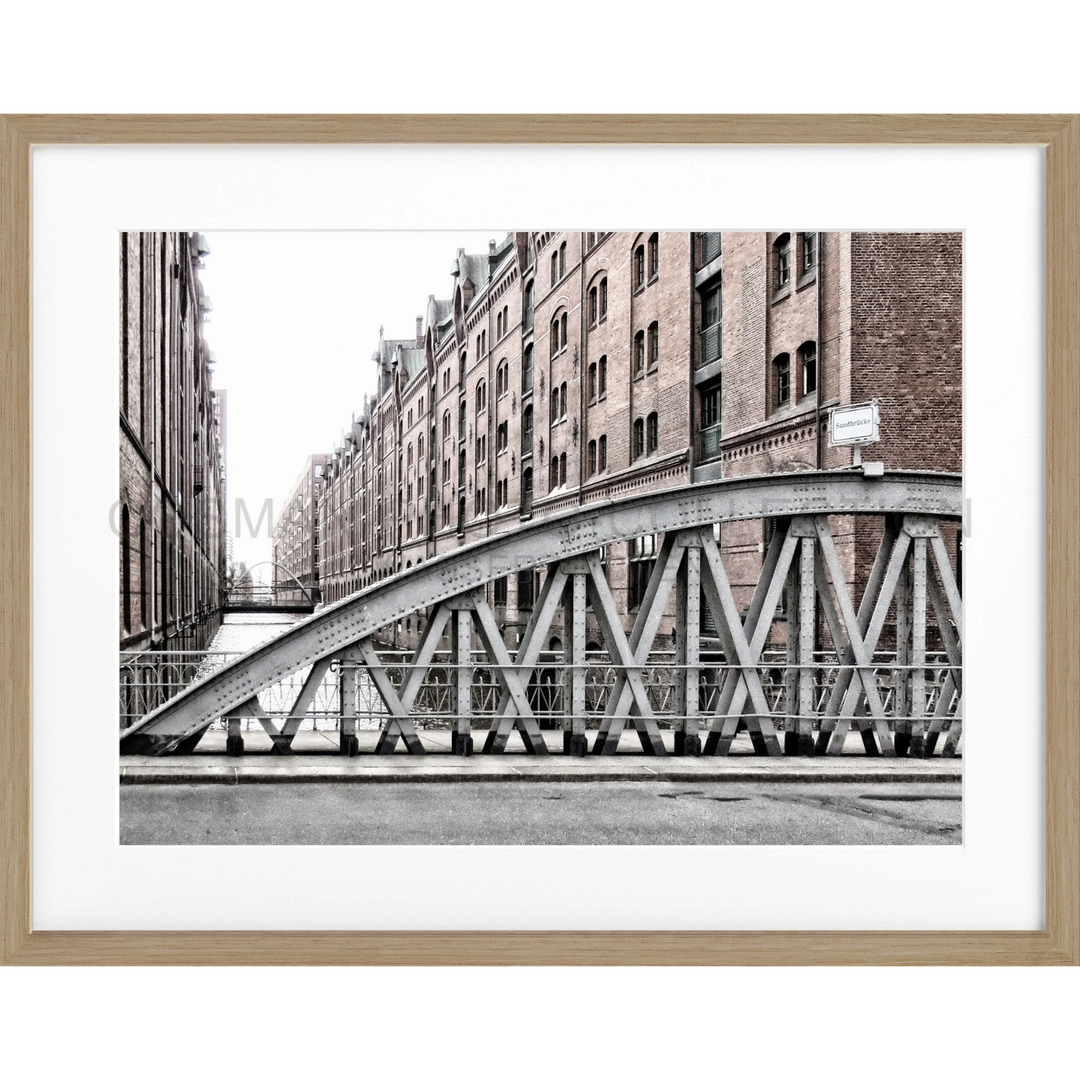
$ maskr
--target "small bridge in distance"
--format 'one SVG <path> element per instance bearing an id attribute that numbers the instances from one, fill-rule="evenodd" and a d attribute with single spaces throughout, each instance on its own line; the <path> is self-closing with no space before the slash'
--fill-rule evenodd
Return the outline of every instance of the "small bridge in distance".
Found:
<path id="1" fill-rule="evenodd" d="M 224 614 L 251 613 L 289 614 L 303 616 L 313 614 L 316 604 L 316 598 L 312 590 L 305 586 L 286 568 L 274 562 L 265 561 L 248 568 L 245 577 L 231 586 L 226 593 L 223 606 Z M 271 566 L 275 571 L 275 577 L 283 577 L 289 580 L 276 580 L 271 585 L 253 581 L 250 577 L 250 571 L 262 566 Z"/>

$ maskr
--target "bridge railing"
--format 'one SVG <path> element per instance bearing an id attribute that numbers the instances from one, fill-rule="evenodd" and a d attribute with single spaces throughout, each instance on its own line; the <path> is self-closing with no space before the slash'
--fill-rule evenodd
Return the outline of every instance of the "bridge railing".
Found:
<path id="1" fill-rule="evenodd" d="M 184 651 L 121 652 L 119 709 L 120 729 L 128 727 L 175 695 L 242 654 L 236 651 Z M 354 716 L 358 730 L 379 731 L 389 718 L 387 706 L 363 663 L 338 660 L 329 668 L 305 709 L 298 730 L 340 731 L 344 715 Z M 792 687 L 804 671 L 809 672 L 813 687 L 815 731 L 842 672 L 855 672 L 859 665 L 843 664 L 832 651 L 817 651 L 812 664 L 791 663 L 785 650 L 764 651 L 756 666 L 773 719 L 779 726 L 798 717 Z M 450 650 L 438 650 L 432 656 L 411 708 L 412 721 L 420 728 L 449 728 L 462 718 L 457 707 L 457 675 L 466 665 L 455 664 Z M 533 712 L 545 727 L 560 727 L 571 718 L 570 702 L 573 667 L 563 653 L 550 650 L 541 655 L 525 689 Z M 675 652 L 654 652 L 638 671 L 659 727 L 670 727 L 683 717 L 678 708 L 679 673 L 687 668 L 677 663 Z M 585 727 L 597 728 L 610 703 L 611 694 L 628 668 L 614 662 L 605 650 L 585 653 Z M 468 715 L 474 727 L 483 728 L 497 715 L 502 694 L 497 666 L 477 649 L 469 664 L 471 710 Z M 900 692 L 913 666 L 898 662 L 895 652 L 876 651 L 870 667 L 891 727 L 907 718 Z M 698 683 L 697 716 L 712 716 L 719 709 L 723 682 L 733 668 L 720 648 L 704 650 L 694 670 Z M 309 664 L 259 692 L 259 704 L 270 719 L 279 722 L 290 716 L 313 668 Z M 927 713 L 935 713 L 942 692 L 951 695 L 940 711 L 946 722 L 955 712 L 958 694 L 946 684 L 953 668 L 945 652 L 927 652 L 923 666 Z M 414 654 L 388 649 L 377 653 L 394 687 L 400 691 L 413 666 Z M 260 730 L 260 721 L 252 717 L 241 722 L 241 731 Z M 342 686 L 352 686 L 352 699 L 343 702 Z M 212 729 L 225 730 L 226 719 L 213 723 Z M 342 680 L 342 672 L 352 672 L 353 679 Z"/>

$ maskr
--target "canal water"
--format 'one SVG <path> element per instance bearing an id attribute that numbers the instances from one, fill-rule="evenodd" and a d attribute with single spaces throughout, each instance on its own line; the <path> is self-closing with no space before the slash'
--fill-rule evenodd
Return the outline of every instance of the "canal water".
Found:
<path id="1" fill-rule="evenodd" d="M 245 614 L 227 614 L 209 647 L 210 652 L 243 653 L 276 637 L 298 621 L 298 616 L 268 612 Z"/>

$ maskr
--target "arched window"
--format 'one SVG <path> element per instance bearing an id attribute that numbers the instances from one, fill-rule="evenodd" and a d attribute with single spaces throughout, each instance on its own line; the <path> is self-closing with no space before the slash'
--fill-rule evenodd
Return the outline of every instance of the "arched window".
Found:
<path id="1" fill-rule="evenodd" d="M 568 387 L 566 382 L 562 382 L 560 389 L 560 417 L 565 420 L 567 416 L 568 398 Z"/>
<path id="2" fill-rule="evenodd" d="M 442 434 L 444 441 L 450 438 L 450 413 L 448 409 L 444 411 L 443 417 Z"/>
<path id="3" fill-rule="evenodd" d="M 503 331 L 504 335 L 509 333 L 509 313 L 508 306 L 504 306 L 502 314 L 503 322 Z"/>
<path id="4" fill-rule="evenodd" d="M 791 263 L 790 240 L 790 234 L 786 233 L 778 237 L 773 246 L 774 284 L 774 289 L 778 292 L 788 287 L 790 283 Z"/>
<path id="5" fill-rule="evenodd" d="M 775 395 L 774 400 L 777 407 L 787 404 L 790 399 L 790 356 L 786 353 L 782 353 L 773 360 Z"/>
<path id="6" fill-rule="evenodd" d="M 598 364 L 598 397 L 604 397 L 606 394 L 606 379 L 607 359 L 606 355 L 600 357 Z"/>
<path id="7" fill-rule="evenodd" d="M 655 280 L 658 276 L 659 267 L 658 234 L 653 233 L 648 242 L 649 264 L 648 272 L 650 281 Z"/>
<path id="8" fill-rule="evenodd" d="M 599 318 L 601 321 L 606 318 L 608 307 L 608 282 L 606 277 L 601 280 L 599 287 Z"/>
<path id="9" fill-rule="evenodd" d="M 551 393 L 550 412 L 550 420 L 552 424 L 556 423 L 559 418 L 559 391 L 557 386 L 553 386 Z"/>
<path id="10" fill-rule="evenodd" d="M 534 288 L 533 283 L 531 280 L 526 287 L 525 292 L 525 299 L 523 315 L 523 329 L 527 331 L 533 329 L 534 305 Z"/>
<path id="11" fill-rule="evenodd" d="M 597 470 L 597 445 L 596 440 L 590 440 L 588 444 L 587 461 L 588 459 L 588 474 L 591 476 L 595 474 Z"/>
<path id="12" fill-rule="evenodd" d="M 560 322 L 557 316 L 551 323 L 549 333 L 550 358 L 554 358 L 560 350 Z"/>
<path id="13" fill-rule="evenodd" d="M 589 290 L 589 324 L 591 328 L 597 325 L 599 317 L 598 292 L 598 288 L 595 286 Z"/>
<path id="14" fill-rule="evenodd" d="M 528 512 L 531 508 L 533 489 L 533 471 L 531 467 L 523 469 L 521 479 L 521 509 L 523 513 Z"/>
<path id="15" fill-rule="evenodd" d="M 143 629 L 148 626 L 147 612 L 148 556 L 146 540 L 146 528 L 144 520 L 140 517 L 139 530 L 139 585 L 140 619 Z"/>
<path id="16" fill-rule="evenodd" d="M 659 357 L 659 336 L 658 323 L 654 322 L 649 326 L 648 333 L 648 366 L 649 370 L 657 369 Z"/>
<path id="17" fill-rule="evenodd" d="M 559 281 L 559 272 L 558 253 L 553 251 L 551 258 L 551 285 L 553 286 Z"/>
<path id="18" fill-rule="evenodd" d="M 645 367 L 645 335 L 644 331 L 640 331 L 635 335 L 634 344 L 634 371 L 635 375 L 640 375 L 644 373 Z"/>
<path id="19" fill-rule="evenodd" d="M 549 473 L 549 492 L 554 491 L 558 485 L 559 467 L 559 460 L 557 455 L 553 455 L 551 459 Z"/>
<path id="20" fill-rule="evenodd" d="M 635 290 L 640 289 L 644 287 L 646 279 L 646 258 L 644 245 L 640 245 L 635 249 L 634 264 L 634 274 Z"/>
<path id="21" fill-rule="evenodd" d="M 424 452 L 424 438 L 422 434 L 418 436 L 417 445 L 417 455 L 418 461 L 422 460 Z"/>
<path id="22" fill-rule="evenodd" d="M 476 413 L 479 417 L 486 407 L 486 384 L 483 380 L 477 384 L 476 393 L 476 404 L 475 402 Z"/>
<path id="23" fill-rule="evenodd" d="M 591 363 L 588 369 L 588 384 L 589 404 L 595 403 L 598 399 L 597 376 L 597 367 L 596 363 Z"/>
<path id="24" fill-rule="evenodd" d="M 559 478 L 560 486 L 565 486 L 567 479 L 567 456 L 565 452 L 560 455 L 559 464 Z"/>
<path id="25" fill-rule="evenodd" d="M 654 412 L 647 417 L 646 432 L 646 452 L 650 455 L 658 450 L 658 414 Z"/>
<path id="26" fill-rule="evenodd" d="M 131 631 L 131 562 L 130 539 L 130 517 L 128 508 L 125 504 L 122 508 L 121 521 L 123 614 L 123 623 L 125 630 Z"/>
<path id="27" fill-rule="evenodd" d="M 501 311 L 497 313 L 496 326 L 496 340 L 500 340 L 503 335 L 502 320 L 502 313 Z"/>
<path id="28" fill-rule="evenodd" d="M 565 349 L 568 344 L 568 315 L 564 312 L 561 317 L 560 322 L 560 348 Z"/>
<path id="29" fill-rule="evenodd" d="M 607 435 L 601 435 L 598 441 L 598 471 L 604 471 L 607 466 Z"/>
<path id="30" fill-rule="evenodd" d="M 566 273 L 567 255 L 567 245 L 565 241 L 560 245 L 559 252 L 559 276 L 560 278 L 564 277 Z"/>
<path id="31" fill-rule="evenodd" d="M 644 454 L 644 421 L 640 418 L 634 421 L 633 430 L 633 456 L 635 460 Z"/>
<path id="32" fill-rule="evenodd" d="M 799 357 L 802 376 L 802 394 L 807 395 L 817 392 L 817 354 L 815 342 L 807 341 L 799 348 Z"/>

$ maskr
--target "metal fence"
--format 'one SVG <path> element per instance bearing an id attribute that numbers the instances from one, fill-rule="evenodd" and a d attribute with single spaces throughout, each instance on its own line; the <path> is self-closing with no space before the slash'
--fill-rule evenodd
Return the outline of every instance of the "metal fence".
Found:
<path id="1" fill-rule="evenodd" d="M 184 689 L 242 653 L 216 651 L 122 652 L 120 656 L 119 723 L 123 730 Z M 785 649 L 764 652 L 757 667 L 774 724 L 779 728 L 797 716 L 794 694 L 801 673 L 810 668 L 813 688 L 812 716 L 817 726 L 841 671 L 853 666 L 841 664 L 834 653 L 817 652 L 812 665 L 790 664 Z M 335 660 L 307 708 L 301 730 L 338 730 L 342 714 L 341 673 L 348 668 L 356 670 L 355 713 L 359 730 L 380 730 L 390 715 L 364 664 Z M 448 652 L 437 652 L 427 667 L 410 715 L 419 728 L 449 727 L 456 718 L 458 668 Z M 527 682 L 528 704 L 543 726 L 558 727 L 569 717 L 571 664 L 561 653 L 544 652 Z M 679 667 L 672 652 L 653 652 L 639 672 L 658 726 L 672 726 L 679 718 Z M 623 668 L 603 650 L 586 653 L 585 691 L 586 727 L 597 727 Z M 480 651 L 469 665 L 471 724 L 482 728 L 497 714 L 503 691 L 497 667 Z M 911 719 L 900 689 L 908 684 L 911 667 L 898 663 L 894 653 L 876 652 L 870 669 L 889 721 Z M 927 653 L 924 669 L 924 717 L 936 714 L 947 722 L 956 708 L 955 680 L 945 682 L 952 669 L 945 653 Z M 726 675 L 732 668 L 721 650 L 704 651 L 695 669 L 698 686 L 697 713 L 704 723 L 715 714 Z M 312 668 L 305 667 L 258 693 L 259 705 L 274 719 L 288 716 Z M 379 656 L 394 686 L 400 690 L 412 667 L 412 654 L 381 649 Z M 242 730 L 258 729 L 258 720 L 244 719 Z M 939 707 L 939 697 L 947 691 L 951 698 Z"/>

